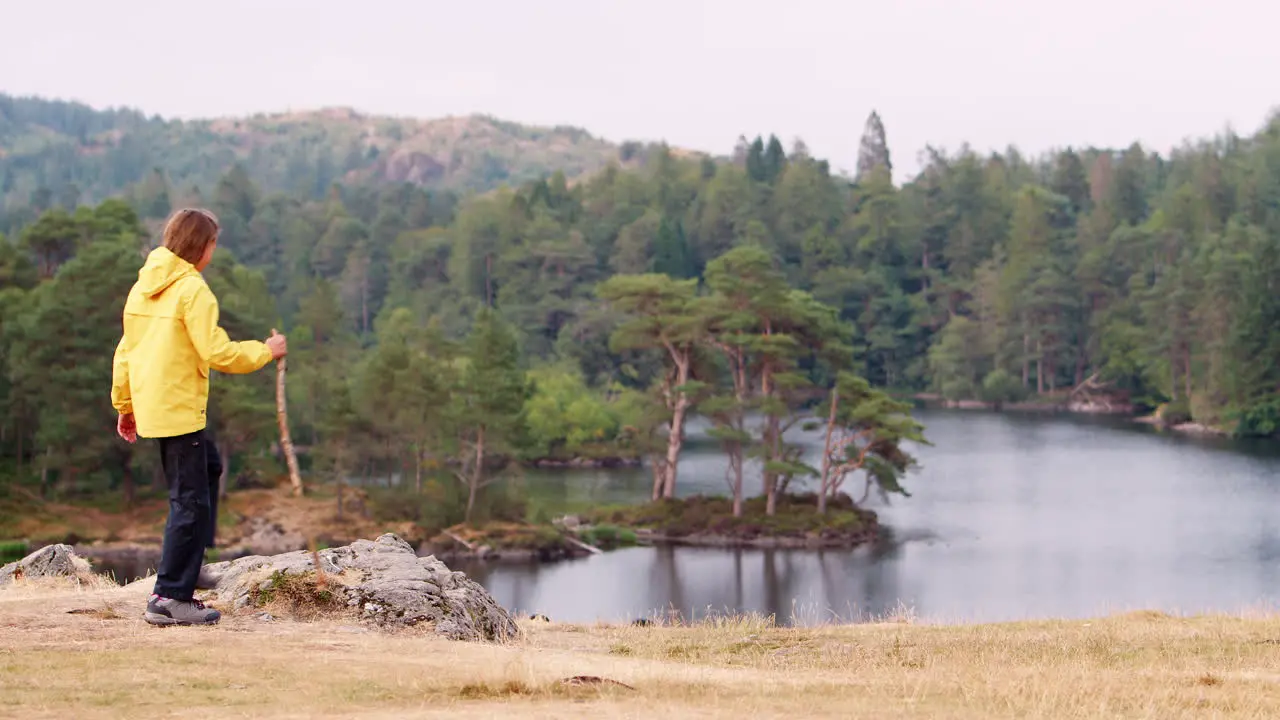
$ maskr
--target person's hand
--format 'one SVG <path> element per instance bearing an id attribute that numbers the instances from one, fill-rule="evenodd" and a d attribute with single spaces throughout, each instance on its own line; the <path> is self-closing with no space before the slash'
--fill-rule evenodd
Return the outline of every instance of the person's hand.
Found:
<path id="1" fill-rule="evenodd" d="M 131 444 L 135 443 L 137 439 L 137 434 L 135 416 L 131 413 L 119 415 L 117 423 L 117 433 L 122 439 Z"/>
<path id="2" fill-rule="evenodd" d="M 285 336 L 280 334 L 273 328 L 271 336 L 265 342 L 272 354 L 273 360 L 279 360 L 287 355 L 287 341 Z"/>

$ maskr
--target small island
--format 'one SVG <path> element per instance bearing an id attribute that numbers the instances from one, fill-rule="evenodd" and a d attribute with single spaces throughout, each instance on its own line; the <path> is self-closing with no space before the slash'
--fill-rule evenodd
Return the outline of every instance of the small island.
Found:
<path id="1" fill-rule="evenodd" d="M 816 494 L 786 495 L 779 497 L 775 514 L 767 516 L 765 497 L 747 499 L 742 516 L 734 516 L 730 498 L 700 496 L 660 501 L 643 505 L 602 508 L 585 514 L 581 519 L 598 534 L 600 528 L 621 528 L 645 543 L 723 547 L 850 548 L 874 543 L 882 539 L 882 529 L 874 512 L 860 508 L 846 495 L 842 494 L 829 503 L 826 514 L 815 513 Z"/>
<path id="2" fill-rule="evenodd" d="M 880 525 L 875 512 L 858 507 L 850 497 L 842 493 L 828 502 L 826 513 L 816 513 L 817 495 L 811 493 L 779 496 L 775 514 L 767 515 L 765 497 L 748 498 L 741 514 L 735 517 L 731 498 L 699 495 L 635 505 L 606 506 L 576 515 L 569 515 L 547 524 L 492 522 L 476 526 L 460 524 L 442 531 L 425 541 L 423 548 L 447 562 L 465 559 L 498 562 L 547 562 L 586 556 L 594 553 L 638 545 L 680 545 L 735 548 L 848 549 L 879 543 L 886 538 L 887 529 Z"/>

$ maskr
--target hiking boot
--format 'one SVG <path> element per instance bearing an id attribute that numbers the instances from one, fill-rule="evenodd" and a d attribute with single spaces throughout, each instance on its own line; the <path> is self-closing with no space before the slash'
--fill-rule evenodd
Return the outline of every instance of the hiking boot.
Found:
<path id="1" fill-rule="evenodd" d="M 203 566 L 199 573 L 196 585 L 196 589 L 203 590 L 211 590 L 215 589 L 222 576 L 222 573 L 216 572 L 207 566 Z"/>
<path id="2" fill-rule="evenodd" d="M 159 597 L 153 594 L 148 602 L 144 618 L 150 624 L 163 626 L 172 625 L 212 625 L 218 623 L 221 616 L 219 611 L 208 608 L 198 600 L 182 601 Z"/>

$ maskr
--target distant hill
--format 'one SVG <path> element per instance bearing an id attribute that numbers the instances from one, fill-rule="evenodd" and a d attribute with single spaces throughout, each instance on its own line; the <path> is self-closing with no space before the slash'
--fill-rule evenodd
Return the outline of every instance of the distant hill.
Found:
<path id="1" fill-rule="evenodd" d="M 69 204 L 70 195 L 87 202 L 120 192 L 161 170 L 175 194 L 185 195 L 194 187 L 206 192 L 238 161 L 262 190 L 318 196 L 334 182 L 408 182 L 425 187 L 462 191 L 484 191 L 505 183 L 519 183 L 562 170 L 569 178 L 600 169 L 613 159 L 628 163 L 646 150 L 637 143 L 614 144 L 574 127 L 534 127 L 478 115 L 427 120 L 373 116 L 342 108 L 193 121 L 168 120 L 129 109 L 98 110 L 79 103 L 0 94 L 0 200 L 8 211 L 31 202 L 34 193 L 45 193 L 47 200 Z"/>

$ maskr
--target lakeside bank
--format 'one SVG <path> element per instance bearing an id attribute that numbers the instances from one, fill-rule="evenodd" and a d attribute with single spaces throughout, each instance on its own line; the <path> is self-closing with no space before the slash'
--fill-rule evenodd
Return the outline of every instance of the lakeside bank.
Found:
<path id="1" fill-rule="evenodd" d="M 1229 437 L 1231 433 L 1223 428 L 1191 421 L 1168 422 L 1161 414 L 1160 409 L 1148 414 L 1141 414 L 1134 405 L 1123 403 L 1091 402 L 1072 401 L 1068 399 L 1047 397 L 1041 400 L 1001 403 L 977 400 L 950 400 L 933 393 L 917 393 L 909 397 L 922 407 L 974 411 L 1080 415 L 1085 416 L 1108 416 L 1188 436 Z"/>

